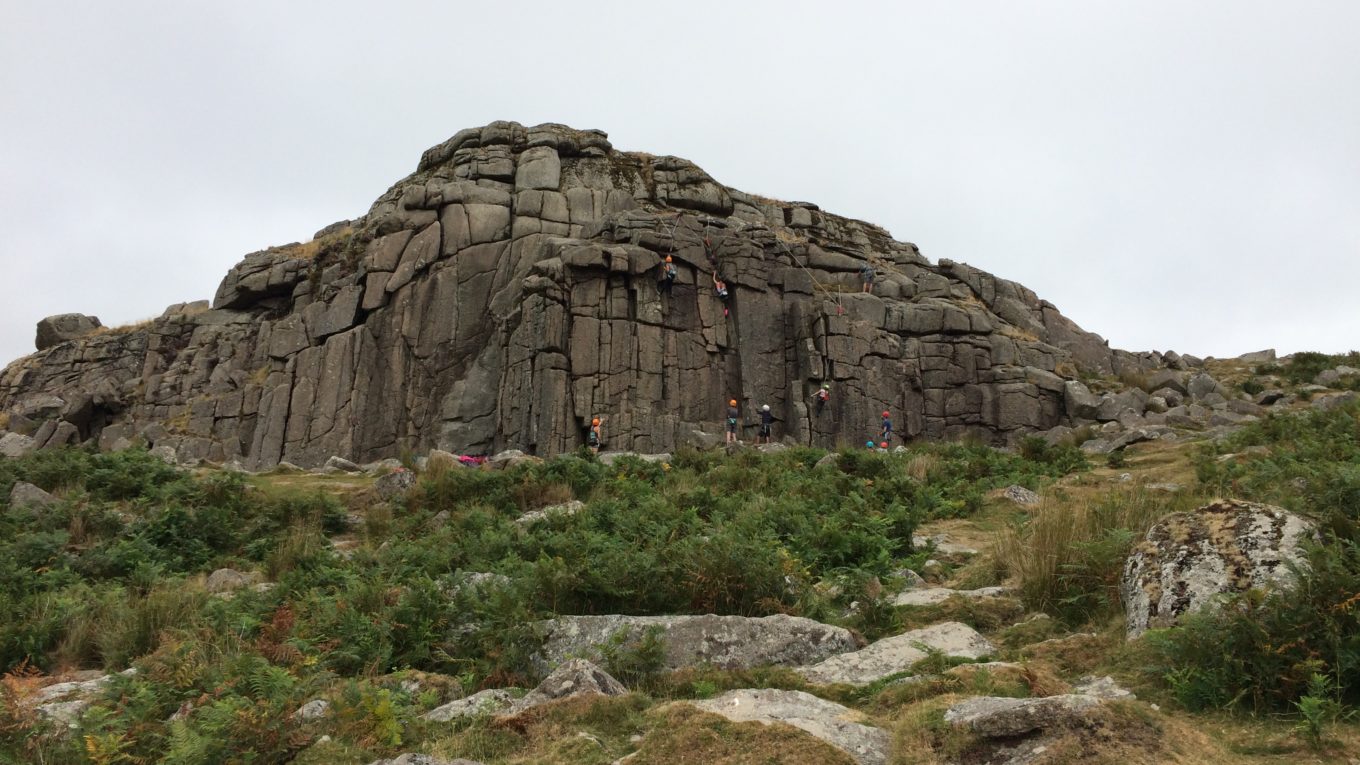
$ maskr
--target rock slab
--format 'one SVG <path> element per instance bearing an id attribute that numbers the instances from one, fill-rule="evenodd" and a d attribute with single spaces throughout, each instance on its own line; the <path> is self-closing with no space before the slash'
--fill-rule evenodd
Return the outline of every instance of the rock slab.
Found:
<path id="1" fill-rule="evenodd" d="M 996 653 L 995 647 L 984 637 L 967 625 L 957 622 L 947 622 L 880 640 L 860 650 L 833 656 L 816 664 L 802 667 L 796 670 L 811 683 L 865 685 L 907 671 L 916 663 L 928 657 L 931 652 L 940 652 L 949 657 L 976 660 Z"/>
<path id="2" fill-rule="evenodd" d="M 573 657 L 600 659 L 598 646 L 608 644 L 615 635 L 622 633 L 627 641 L 638 641 L 650 630 L 658 630 L 665 647 L 663 668 L 673 670 L 707 664 L 723 669 L 747 669 L 765 665 L 796 666 L 819 661 L 829 656 L 853 650 L 859 646 L 848 630 L 804 618 L 781 615 L 762 617 L 720 616 L 634 616 L 607 615 L 603 616 L 563 616 L 543 623 L 547 637 L 535 663 L 544 670 Z"/>
<path id="3" fill-rule="evenodd" d="M 891 738 L 886 730 L 862 724 L 859 712 L 801 691 L 762 689 L 742 689 L 730 691 L 709 700 L 687 702 L 704 711 L 720 715 L 735 722 L 784 723 L 800 729 L 848 753 L 861 765 L 884 765 L 888 762 Z"/>

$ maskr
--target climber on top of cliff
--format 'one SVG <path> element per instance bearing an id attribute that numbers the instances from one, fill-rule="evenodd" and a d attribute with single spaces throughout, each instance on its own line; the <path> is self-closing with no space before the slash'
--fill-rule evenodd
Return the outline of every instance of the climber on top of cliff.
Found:
<path id="1" fill-rule="evenodd" d="M 661 273 L 662 277 L 659 283 L 659 291 L 667 296 L 671 295 L 673 286 L 678 273 L 677 268 L 673 262 L 672 256 L 667 255 L 664 260 Z"/>

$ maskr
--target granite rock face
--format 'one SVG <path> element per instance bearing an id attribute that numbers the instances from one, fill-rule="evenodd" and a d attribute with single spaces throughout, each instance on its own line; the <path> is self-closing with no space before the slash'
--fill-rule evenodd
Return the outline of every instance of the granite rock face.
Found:
<path id="1" fill-rule="evenodd" d="M 1120 590 L 1126 611 L 1126 631 L 1131 639 L 1150 628 L 1171 626 L 1182 614 L 1208 606 L 1220 594 L 1240 592 L 1250 589 L 1288 586 L 1294 578 L 1288 564 L 1301 565 L 1304 561 L 1303 543 L 1313 534 L 1313 522 L 1275 506 L 1239 501 L 1217 501 L 1190 513 L 1174 513 L 1156 524 L 1126 561 Z"/>
<path id="2" fill-rule="evenodd" d="M 891 410 L 904 437 L 977 436 L 997 443 L 1071 421 L 1065 382 L 1082 369 L 1113 374 L 1159 368 L 1162 356 L 1114 351 L 1023 286 L 951 260 L 934 264 L 875 225 L 826 213 L 814 205 L 764 199 L 724 186 L 686 159 L 617 151 L 601 131 L 499 122 L 462 132 L 424 153 L 416 171 L 382 194 L 364 216 L 323 228 L 313 240 L 249 254 L 224 277 L 210 308 L 182 303 L 147 324 L 72 337 L 15 362 L 0 374 L 0 408 L 32 432 L 51 425 L 39 447 L 67 443 L 169 445 L 181 462 L 234 460 L 250 470 L 287 462 L 315 468 L 334 455 L 360 463 L 438 448 L 454 453 L 490 454 L 512 448 L 543 457 L 583 445 L 591 417 L 600 416 L 608 449 L 662 453 L 721 432 L 728 398 L 740 401 L 743 433 L 754 434 L 758 405 L 771 404 L 777 437 L 826 447 L 877 430 L 879 412 Z M 661 290 L 659 264 L 670 255 L 679 269 L 672 288 Z M 868 261 L 878 271 L 873 294 L 860 294 L 860 267 Z M 832 397 L 820 414 L 810 397 L 825 382 Z M 712 289 L 715 269 L 731 289 L 725 304 Z M 20 416 L 40 397 L 57 404 Z"/>

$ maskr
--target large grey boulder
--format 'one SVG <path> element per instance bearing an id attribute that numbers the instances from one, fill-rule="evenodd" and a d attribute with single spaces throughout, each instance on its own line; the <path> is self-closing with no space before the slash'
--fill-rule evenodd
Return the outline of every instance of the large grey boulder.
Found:
<path id="1" fill-rule="evenodd" d="M 1253 352 L 1245 353 L 1237 357 L 1240 362 L 1248 364 L 1265 364 L 1275 362 L 1277 358 L 1275 349 L 1271 348 Z"/>
<path id="2" fill-rule="evenodd" d="M 397 468 L 379 477 L 373 482 L 373 489 L 382 500 L 389 501 L 404 494 L 416 485 L 417 477 L 415 473 L 405 468 Z"/>
<path id="3" fill-rule="evenodd" d="M 879 728 L 863 724 L 861 714 L 849 708 L 802 691 L 763 689 L 742 689 L 727 692 L 708 700 L 686 702 L 704 711 L 720 715 L 735 722 L 785 723 L 804 731 L 848 753 L 861 765 L 883 765 L 888 762 L 891 740 L 889 733 Z"/>
<path id="4" fill-rule="evenodd" d="M 1220 383 L 1207 373 L 1198 373 L 1190 378 L 1185 391 L 1193 401 L 1205 402 L 1215 395 L 1226 399 L 1226 391 Z"/>
<path id="5" fill-rule="evenodd" d="M 1065 406 L 1068 416 L 1074 419 L 1095 419 L 1102 402 L 1102 398 L 1090 392 L 1086 385 L 1078 381 L 1072 380 L 1064 383 L 1063 389 Z"/>
<path id="6" fill-rule="evenodd" d="M 208 577 L 205 584 L 205 588 L 208 592 L 217 594 L 234 592 L 252 585 L 259 581 L 261 575 L 254 573 L 245 573 L 229 568 L 220 568 L 212 572 Z"/>
<path id="7" fill-rule="evenodd" d="M 1315 384 L 1331 387 L 1335 386 L 1344 379 L 1360 375 L 1360 369 L 1344 365 L 1322 371 L 1314 379 Z"/>
<path id="8" fill-rule="evenodd" d="M 9 497 L 9 506 L 14 509 L 24 508 L 37 509 L 46 509 L 58 503 L 58 499 L 42 489 L 30 483 L 18 481 L 12 487 Z"/>
<path id="9" fill-rule="evenodd" d="M 1151 528 L 1126 561 L 1120 587 L 1126 611 L 1126 630 L 1129 638 L 1137 637 L 1149 628 L 1171 626 L 1181 615 L 1209 606 L 1217 596 L 1257 588 L 1282 588 L 1295 581 L 1288 564 L 1300 565 L 1306 559 L 1301 545 L 1313 535 L 1314 523 L 1281 508 L 1263 504 L 1230 500 L 1213 502 L 1192 512 L 1171 514 Z"/>
<path id="10" fill-rule="evenodd" d="M 37 323 L 35 343 L 37 351 L 42 351 L 64 342 L 86 336 L 103 325 L 97 317 L 76 313 L 70 313 L 45 317 Z"/>
<path id="11" fill-rule="evenodd" d="M 996 653 L 995 647 L 984 637 L 967 625 L 957 622 L 946 622 L 880 640 L 860 650 L 833 656 L 814 665 L 801 667 L 797 671 L 811 683 L 865 685 L 907 671 L 916 663 L 928 657 L 931 652 L 938 652 L 950 657 L 976 660 Z"/>
<path id="12" fill-rule="evenodd" d="M 609 615 L 605 616 L 563 616 L 543 623 L 546 635 L 543 647 L 535 659 L 538 666 L 545 669 L 577 656 L 600 660 L 598 646 L 608 644 L 617 635 L 623 636 L 625 644 L 641 639 L 649 630 L 657 630 L 664 645 L 663 669 L 674 670 L 708 664 L 724 669 L 746 669 L 765 665 L 796 666 L 815 662 L 832 655 L 854 650 L 858 645 L 849 630 L 804 618 L 781 615 L 761 617 L 723 616 L 636 616 Z"/>
<path id="13" fill-rule="evenodd" d="M 1019 736 L 1054 727 L 1070 725 L 1082 721 L 1101 706 L 1101 700 L 1094 696 L 1074 694 L 1036 698 L 974 697 L 948 708 L 944 717 L 946 723 L 986 738 L 1007 738 Z"/>
<path id="14" fill-rule="evenodd" d="M 5 433 L 0 439 L 0 456 L 15 458 L 22 457 L 37 449 L 38 445 L 33 437 L 17 433 Z"/>
<path id="15" fill-rule="evenodd" d="M 577 514 L 585 508 L 585 503 L 578 500 L 572 500 L 565 503 L 545 507 L 523 514 L 516 519 L 515 523 L 526 527 L 553 517 L 567 517 Z"/>

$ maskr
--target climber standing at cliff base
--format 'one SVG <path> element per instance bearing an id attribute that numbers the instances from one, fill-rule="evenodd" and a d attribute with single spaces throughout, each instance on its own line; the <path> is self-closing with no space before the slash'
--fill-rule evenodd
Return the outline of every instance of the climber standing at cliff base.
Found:
<path id="1" fill-rule="evenodd" d="M 889 442 L 892 435 L 893 427 L 890 412 L 886 410 L 882 412 L 882 422 L 880 440 L 884 442 Z"/>
<path id="2" fill-rule="evenodd" d="M 732 444 L 738 443 L 737 436 L 737 429 L 739 414 L 736 400 L 732 398 L 729 402 L 727 413 L 726 434 L 726 444 Z"/>
<path id="3" fill-rule="evenodd" d="M 761 407 L 760 415 L 761 421 L 759 433 L 759 437 L 763 442 L 767 444 L 771 443 L 771 429 L 773 417 L 770 406 L 767 404 Z"/>
<path id="4" fill-rule="evenodd" d="M 587 444 L 594 455 L 598 453 L 602 443 L 601 428 L 601 422 L 598 417 L 592 419 L 591 425 L 587 437 Z"/>

